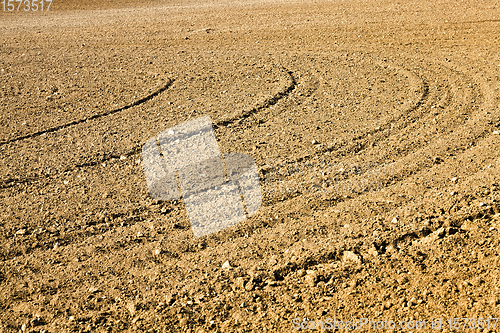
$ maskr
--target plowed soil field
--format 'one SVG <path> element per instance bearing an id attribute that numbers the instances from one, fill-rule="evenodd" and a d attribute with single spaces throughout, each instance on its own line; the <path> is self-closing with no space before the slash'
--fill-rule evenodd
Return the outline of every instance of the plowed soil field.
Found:
<path id="1" fill-rule="evenodd" d="M 500 4 L 495 1 L 435 1 L 217 0 L 84 1 L 54 0 L 48 12 L 0 11 L 0 332 L 264 332 L 327 331 L 499 331 L 500 306 Z M 161 202 L 148 195 L 141 150 L 147 140 L 171 127 L 209 114 L 222 154 L 243 153 L 254 157 L 259 173 L 263 203 L 258 212 L 237 225 L 203 237 L 194 237 L 183 200 Z"/>

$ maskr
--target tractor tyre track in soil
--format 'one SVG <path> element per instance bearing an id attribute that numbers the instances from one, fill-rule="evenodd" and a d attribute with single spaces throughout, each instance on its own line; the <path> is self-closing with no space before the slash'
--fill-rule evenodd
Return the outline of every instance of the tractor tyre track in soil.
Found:
<path id="1" fill-rule="evenodd" d="M 298 3 L 283 0 L 257 2 L 217 1 L 211 4 L 157 0 L 145 4 L 85 1 L 77 5 L 63 0 L 45 15 L 6 14 L 0 44 L 7 50 L 1 57 L 0 102 L 4 108 L 0 146 L 0 332 L 43 331 L 53 332 L 108 331 L 218 332 L 293 331 L 292 319 L 360 318 L 427 321 L 457 317 L 496 318 L 500 312 L 499 272 L 500 188 L 500 73 L 498 7 L 489 2 L 350 2 L 321 1 Z M 207 236 L 194 239 L 183 201 L 157 201 L 148 196 L 140 155 L 143 142 L 168 128 L 205 114 L 211 117 L 221 153 L 249 153 L 257 163 L 264 203 L 257 213 L 238 225 Z"/>

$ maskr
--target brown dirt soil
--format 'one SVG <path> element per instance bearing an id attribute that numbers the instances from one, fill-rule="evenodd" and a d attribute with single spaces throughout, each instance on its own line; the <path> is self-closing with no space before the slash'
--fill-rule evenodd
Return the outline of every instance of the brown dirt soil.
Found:
<path id="1" fill-rule="evenodd" d="M 425 331 L 432 331 L 431 322 L 441 319 L 443 331 L 450 331 L 448 318 L 490 318 L 489 332 L 498 331 L 492 319 L 500 316 L 500 94 L 500 7 L 496 1 L 284 1 L 131 1 L 54 1 L 50 12 L 0 12 L 0 37 L 0 332 L 262 332 L 295 332 L 299 322 L 312 329 L 325 320 L 393 320 L 401 332 L 400 321 L 426 321 Z M 170 127 L 203 115 L 211 115 L 221 152 L 244 152 L 255 158 L 261 180 L 263 205 L 255 215 L 234 227 L 195 239 L 182 201 L 154 201 L 148 194 L 142 166 L 141 147 L 150 138 Z"/>

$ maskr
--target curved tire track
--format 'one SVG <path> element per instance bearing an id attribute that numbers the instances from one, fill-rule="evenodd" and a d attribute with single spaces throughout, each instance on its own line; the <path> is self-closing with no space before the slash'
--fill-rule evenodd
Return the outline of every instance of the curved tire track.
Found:
<path id="1" fill-rule="evenodd" d="M 87 238 L 93 236 L 98 235 L 104 232 L 116 230 L 120 226 L 113 223 L 110 225 L 106 222 L 106 226 L 97 228 L 97 232 L 88 231 L 85 227 L 81 230 L 77 230 L 66 232 L 65 235 L 56 238 L 43 241 L 36 241 L 35 246 L 31 246 L 21 245 L 22 250 L 15 246 L 3 253 L 3 261 L 38 250 L 47 250 L 53 247 L 57 242 L 59 246 L 66 246 L 75 243 L 81 242 Z M 240 122 L 245 119 L 275 105 L 281 100 L 287 96 L 295 89 L 297 84 L 292 72 L 282 68 L 288 74 L 290 82 L 283 90 L 268 98 L 262 103 L 250 109 L 235 117 L 218 121 L 214 125 L 214 130 Z M 127 225 L 133 225 L 135 222 L 144 220 L 144 213 L 148 214 L 152 211 L 146 209 L 142 209 L 135 214 L 133 218 L 128 218 L 131 212 L 119 213 L 110 213 L 105 217 L 96 219 L 89 221 L 89 226 L 103 224 L 105 218 L 109 221 L 125 219 Z M 44 177 L 4 180 L 0 188 L 7 189 L 23 184 L 31 184 L 40 181 L 49 181 L 57 179 L 59 175 L 49 175 Z M 61 172 L 62 173 L 70 172 L 77 169 L 91 168 L 114 159 L 120 161 L 120 156 L 111 154 L 97 161 L 76 165 Z M 136 146 L 124 155 L 128 157 L 140 154 L 142 150 L 142 146 Z M 173 83 L 173 79 L 161 91 L 157 91 L 155 95 L 151 95 L 146 99 L 141 99 L 142 103 L 156 96 L 167 89 Z M 132 105 L 100 115 L 100 117 L 121 111 L 140 104 L 137 102 Z M 53 131 L 79 124 L 91 119 L 87 119 L 81 121 L 73 122 L 57 129 L 53 129 Z M 174 208 L 180 206 L 180 204 L 172 204 Z M 31 135 L 30 137 L 37 135 L 43 135 L 43 133 Z M 26 242 L 32 242 L 32 239 L 27 239 Z M 22 236 L 19 240 L 23 243 Z M 23 139 L 18 138 L 18 141 Z"/>
<path id="2" fill-rule="evenodd" d="M 291 83 L 285 87 L 285 89 L 267 99 L 262 103 L 246 111 L 243 111 L 242 114 L 228 119 L 224 119 L 213 124 L 215 130 L 221 127 L 227 126 L 234 123 L 239 122 L 245 119 L 277 104 L 282 99 L 290 94 L 296 88 L 296 81 L 291 72 L 282 67 L 282 68 L 288 75 Z M 160 89 L 149 95 L 124 107 L 91 117 L 76 121 L 60 126 L 21 137 L 0 143 L 0 146 L 6 144 L 31 138 L 54 132 L 84 123 L 88 121 L 97 119 L 123 111 L 142 104 L 152 99 L 169 88 L 175 81 L 170 79 L 167 84 Z M 116 159 L 122 156 L 130 157 L 139 154 L 143 146 L 137 145 L 127 152 L 119 155 L 111 153 L 106 155 L 98 160 L 87 163 L 77 164 L 72 167 L 69 167 L 59 172 L 61 173 L 69 172 L 73 170 L 86 167 L 90 167 Z M 28 177 L 30 178 L 5 179 L 0 181 L 0 189 L 5 189 L 10 188 L 18 184 L 29 184 L 38 180 L 48 178 L 54 178 L 58 175 L 51 176 L 47 175 L 44 177 Z"/>
<path id="3" fill-rule="evenodd" d="M 368 136 L 381 132 L 374 142 L 378 143 L 382 142 L 390 137 L 392 133 L 386 133 L 385 130 L 389 131 L 391 124 L 386 124 L 382 129 L 375 132 L 369 132 L 355 138 L 351 144 L 346 147 L 336 146 L 321 150 L 312 156 L 300 157 L 288 162 L 285 166 L 292 166 L 297 163 L 307 163 L 315 158 L 323 156 L 327 152 L 339 157 L 354 152 L 359 153 L 371 146 L 362 142 Z M 419 116 L 417 110 L 425 108 L 426 110 L 441 103 L 441 105 L 444 98 L 449 104 L 452 99 L 451 92 L 449 89 L 440 95 L 433 96 L 435 102 L 429 101 L 430 95 L 437 93 L 431 89 L 427 80 L 420 78 L 421 82 L 421 95 L 419 99 L 414 105 L 403 112 L 396 118 L 396 122 L 402 119 L 407 119 L 404 123 L 400 124 L 399 128 L 406 128 L 409 123 L 414 123 L 407 118 L 416 111 Z M 258 105 L 236 117 L 229 119 L 221 120 L 213 125 L 216 130 L 229 125 L 234 124 L 238 125 L 245 119 L 277 104 L 280 100 L 289 95 L 297 86 L 297 82 L 293 75 L 292 71 L 285 70 L 290 77 L 291 83 L 284 90 L 273 96 L 267 99 L 260 105 Z M 112 222 L 111 226 L 100 228 L 95 232 L 89 232 L 85 229 L 72 231 L 64 237 L 46 242 L 44 246 L 39 244 L 36 248 L 28 248 L 28 253 L 38 248 L 43 250 L 50 249 L 57 240 L 62 246 L 78 243 L 91 236 L 95 236 L 120 227 Z M 381 180 L 386 185 L 404 180 L 408 175 L 403 171 L 391 175 Z M 145 209 L 143 211 L 134 211 L 134 217 L 128 220 L 128 225 L 132 225 L 145 219 L 146 213 L 152 211 Z M 106 162 L 118 156 L 109 156 L 99 161 L 75 166 L 67 172 L 77 168 L 81 168 L 92 167 L 101 163 Z M 264 206 L 269 207 L 274 205 L 279 202 L 291 199 L 297 195 L 288 195 L 278 199 L 269 198 Z M 108 214 L 110 221 L 123 219 L 128 214 Z M 334 204 L 354 198 L 361 193 L 354 194 L 346 198 L 338 198 L 334 202 L 330 201 L 330 204 Z M 140 153 L 140 145 L 130 151 L 127 156 L 135 155 Z M 17 252 L 13 251 L 11 255 L 7 255 L 3 260 L 7 260 L 22 254 L 22 252 Z M 412 170 L 417 173 L 430 166 L 426 163 Z M 415 152 L 409 150 L 406 154 L 400 156 L 401 159 Z M 462 72 L 454 71 L 457 77 L 464 75 Z M 476 99 L 481 94 L 477 91 L 473 98 Z M 177 203 L 170 206 L 179 208 L 181 204 Z M 90 224 L 98 224 L 103 222 L 95 221 Z M 470 110 L 470 104 L 465 107 Z M 27 183 L 34 180 L 26 180 Z M 420 115 L 425 111 L 421 110 Z M 12 183 L 9 187 L 15 186 Z"/>
<path id="4" fill-rule="evenodd" d="M 123 107 L 115 109 L 99 114 L 89 117 L 74 121 L 58 126 L 41 131 L 15 138 L 5 141 L 0 142 L 0 146 L 40 136 L 46 134 L 51 133 L 67 128 L 74 126 L 93 120 L 97 119 L 117 113 L 131 108 L 142 104 L 152 99 L 169 88 L 175 80 L 169 79 L 167 83 L 154 92 Z"/>

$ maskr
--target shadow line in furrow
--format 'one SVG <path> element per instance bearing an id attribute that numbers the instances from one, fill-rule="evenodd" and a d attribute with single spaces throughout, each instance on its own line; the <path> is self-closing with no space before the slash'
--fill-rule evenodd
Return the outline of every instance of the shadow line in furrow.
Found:
<path id="1" fill-rule="evenodd" d="M 90 232 L 87 230 L 76 230 L 56 239 L 49 240 L 44 244 L 40 244 L 35 248 L 26 247 L 24 251 L 15 251 L 10 254 L 3 253 L 3 261 L 11 259 L 21 255 L 32 253 L 35 249 L 42 250 L 48 250 L 52 248 L 56 242 L 61 246 L 66 246 L 103 233 L 117 228 L 119 226 L 113 223 L 99 231 Z M 245 112 L 241 115 L 225 120 L 220 121 L 214 124 L 215 128 L 226 126 L 239 121 L 259 112 L 276 104 L 282 99 L 288 95 L 296 88 L 297 84 L 292 71 L 285 70 L 290 77 L 291 83 L 286 89 L 269 98 L 263 103 Z M 91 167 L 107 161 L 112 158 L 118 158 L 118 156 L 110 155 L 103 159 L 75 166 L 75 168 L 87 167 Z M 423 85 L 424 93 L 417 103 L 407 110 L 405 114 L 419 107 L 424 101 L 428 94 L 428 86 Z M 145 211 L 143 210 L 136 211 L 136 217 L 126 223 L 130 226 L 143 220 Z M 136 146 L 125 155 L 129 156 L 140 153 L 142 147 Z M 263 204 L 264 207 L 271 206 L 276 203 L 273 199 Z M 125 214 L 114 215 L 111 220 L 118 218 Z M 285 200 L 291 199 L 295 196 L 286 196 Z M 295 162 L 300 162 L 307 159 L 300 158 Z M 325 154 L 326 150 L 314 155 Z M 182 204 L 178 203 L 173 206 L 179 206 Z M 359 141 L 362 137 L 356 138 Z M 334 149 L 330 149 L 332 152 Z M 28 183 L 30 180 L 26 180 Z"/>
<path id="2" fill-rule="evenodd" d="M 318 150 L 315 154 L 300 157 L 292 161 L 280 165 L 277 167 L 290 167 L 297 163 L 306 163 L 328 152 L 334 153 L 334 156 L 341 156 L 353 151 L 357 153 L 367 148 L 367 144 L 360 144 L 359 141 L 366 138 L 367 134 L 373 134 L 379 131 L 371 131 L 355 138 L 348 146 L 342 147 L 338 145 Z M 439 64 L 438 66 L 446 69 L 455 75 L 459 79 L 469 83 L 469 87 L 471 87 L 473 94 L 469 99 L 469 102 L 473 100 L 483 100 L 480 104 L 484 104 L 482 89 L 473 83 L 473 78 L 461 71 Z M 423 91 L 422 98 L 412 107 L 407 110 L 399 117 L 395 121 L 401 120 L 411 112 L 416 110 L 424 105 L 428 99 L 430 94 L 430 87 L 427 81 L 422 79 Z M 280 193 L 280 198 L 269 198 L 266 203 L 267 206 L 291 199 L 301 194 L 305 194 L 310 192 L 303 193 L 299 192 L 293 193 L 286 193 L 285 191 Z M 407 177 L 400 175 L 394 175 L 384 181 L 384 186 L 393 181 L 401 181 Z M 488 134 L 488 131 L 484 131 L 475 134 L 473 138 L 475 140 L 483 138 Z M 372 142 L 377 143 L 382 141 L 390 136 L 390 134 L 382 134 Z M 447 106 L 452 99 L 449 88 L 443 95 L 447 99 Z M 467 114 L 471 114 L 475 108 L 471 103 L 466 104 Z M 414 172 L 419 172 L 425 169 L 425 165 L 415 165 Z M 403 128 L 409 123 L 414 122 L 410 119 L 400 124 Z M 414 151 L 409 151 L 399 156 L 403 159 Z M 354 196 L 359 195 L 364 193 L 351 192 L 350 199 Z M 467 148 L 457 148 L 454 153 L 459 153 Z M 342 197 L 335 198 L 336 203 L 344 201 Z M 381 126 L 382 129 L 388 127 L 388 124 Z M 264 176 L 270 173 L 263 172 Z M 441 101 L 436 101 L 436 106 Z M 330 194 L 335 194 L 335 192 L 330 192 Z M 314 194 L 312 191 L 310 194 Z"/>
<path id="3" fill-rule="evenodd" d="M 36 137 L 46 134 L 51 133 L 70 127 L 78 125 L 85 122 L 97 119 L 117 113 L 126 110 L 144 103 L 154 98 L 167 89 L 172 85 L 174 81 L 173 79 L 169 79 L 167 83 L 152 93 L 144 97 L 122 107 L 88 117 L 83 119 L 77 120 L 58 126 L 19 137 L 5 141 L 0 142 L 0 146 Z"/>
<path id="4" fill-rule="evenodd" d="M 334 152 L 341 156 L 342 151 L 352 151 L 355 146 L 359 146 L 359 141 L 360 141 L 376 133 L 380 133 L 392 126 L 390 125 L 403 119 L 419 108 L 428 100 L 429 94 L 429 84 L 422 78 L 418 75 L 414 74 L 420 81 L 422 93 L 417 102 L 407 109 L 402 112 L 397 118 L 391 120 L 391 121 L 380 126 L 379 130 L 370 130 L 352 139 L 351 143 L 347 146 L 342 147 L 341 143 L 333 146 L 321 149 L 320 149 L 314 154 L 304 157 L 300 157 L 285 164 L 280 166 L 287 166 L 295 163 L 306 162 L 311 159 L 327 152 Z M 377 138 L 373 143 L 378 143 L 390 135 L 385 135 L 380 138 Z M 309 97 L 318 87 L 315 81 L 315 85 L 306 97 Z M 367 147 L 361 146 L 356 152 L 361 151 Z M 289 73 L 295 85 L 296 82 L 291 74 L 292 72 Z M 290 92 L 294 89 L 290 89 L 289 94 Z"/>
<path id="5" fill-rule="evenodd" d="M 488 23 L 499 23 L 500 21 L 500 19 L 487 19 L 483 20 L 472 21 L 454 22 L 450 22 L 450 24 L 471 24 Z"/>
<path id="6" fill-rule="evenodd" d="M 297 84 L 292 72 L 283 68 L 290 78 L 291 82 L 284 90 L 269 98 L 259 105 L 247 111 L 244 111 L 242 115 L 237 116 L 230 119 L 220 121 L 214 124 L 214 128 L 222 127 L 246 118 L 276 104 L 282 99 L 287 96 L 295 89 Z M 45 244 L 39 245 L 36 249 L 48 250 L 52 248 L 56 242 L 63 246 L 71 244 L 85 239 L 89 237 L 101 234 L 101 232 L 91 232 L 79 230 L 62 237 L 58 237 L 58 240 L 49 241 Z M 72 168 L 61 172 L 66 172 L 74 169 L 95 166 L 114 158 L 120 159 L 118 155 L 109 155 L 97 161 L 76 165 Z M 57 175 L 51 176 L 49 176 L 19 180 L 13 180 L 8 184 L 2 184 L 0 188 L 9 188 L 15 186 L 15 184 L 22 184 L 31 183 L 42 178 L 50 178 L 54 179 Z M 28 248 L 23 251 L 19 251 L 11 254 L 4 254 L 0 260 L 4 261 L 33 252 L 36 248 Z M 143 220 L 142 216 L 144 212 L 150 210 L 140 210 L 135 213 L 139 214 L 132 220 L 128 222 L 128 225 L 132 225 Z M 128 157 L 142 152 L 142 146 L 135 146 L 127 154 L 120 154 Z M 112 225 L 105 228 L 104 232 L 115 229 L 119 226 Z M 117 214 L 113 219 L 125 216 L 127 214 Z M 180 206 L 179 202 L 173 206 Z"/>
<path id="7" fill-rule="evenodd" d="M 367 134 L 356 137 L 347 147 L 341 147 L 333 146 L 319 150 L 314 154 L 299 158 L 278 166 L 281 167 L 290 167 L 297 163 L 306 163 L 328 152 L 334 153 L 334 156 L 341 156 L 346 154 L 346 152 L 352 152 L 353 150 L 357 153 L 367 148 L 367 145 L 360 145 L 359 141 L 365 138 Z M 429 98 L 430 91 L 429 84 L 422 78 L 423 90 L 422 98 L 413 106 L 396 119 L 397 122 L 412 112 L 423 106 Z M 268 206 L 291 199 L 301 194 L 306 194 L 310 192 L 303 193 L 299 192 L 293 193 L 281 192 L 279 198 L 269 198 L 265 204 Z M 384 186 L 393 181 L 399 182 L 406 178 L 403 174 L 395 174 L 384 180 Z M 472 84 L 470 86 L 473 92 L 472 100 L 482 99 L 481 89 Z M 471 78 L 464 73 L 445 66 L 440 66 L 449 70 L 460 78 L 464 76 L 470 78 L 465 82 L 472 82 Z M 419 172 L 425 169 L 425 166 L 416 164 L 413 170 L 415 172 Z M 485 136 L 488 132 L 481 132 L 474 135 L 474 140 L 479 139 Z M 352 192 L 346 199 L 351 199 L 365 192 Z M 376 139 L 374 142 L 380 142 L 389 137 L 389 133 Z M 337 203 L 345 201 L 342 196 L 337 196 L 334 201 Z M 403 159 L 414 151 L 409 151 L 399 156 Z M 448 90 L 445 95 L 449 101 L 452 98 Z M 471 113 L 474 107 L 467 104 L 467 108 Z M 404 128 L 408 122 L 412 123 L 411 119 L 401 124 Z M 328 194 L 333 195 L 337 192 L 333 191 Z M 331 197 L 326 201 L 333 201 Z M 387 125 L 380 127 L 386 127 Z M 314 194 L 312 191 L 310 194 Z"/>
<path id="8" fill-rule="evenodd" d="M 288 72 L 292 80 L 292 84 L 283 91 L 265 101 L 262 105 L 255 107 L 241 115 L 228 120 L 219 121 L 216 125 L 221 126 L 226 126 L 239 120 L 244 119 L 260 111 L 277 103 L 281 99 L 292 92 L 296 85 L 296 81 L 291 72 Z M 62 246 L 66 246 L 76 242 L 81 241 L 89 237 L 95 236 L 117 228 L 117 224 L 112 224 L 102 230 L 93 232 L 78 230 L 66 235 L 66 237 L 60 237 L 56 240 L 50 241 L 43 245 L 39 245 L 37 249 L 47 250 L 53 247 L 53 243 L 57 241 Z M 411 112 L 423 106 L 429 97 L 430 91 L 428 83 L 422 78 L 423 91 L 420 99 L 410 108 L 403 113 L 397 120 Z M 335 152 L 341 155 L 340 147 L 331 147 L 319 151 L 311 156 L 299 158 L 285 165 L 290 165 L 295 163 L 307 161 L 317 156 L 320 156 L 327 152 Z M 262 204 L 265 207 L 271 206 L 277 203 L 291 199 L 298 195 L 291 193 L 279 199 L 271 198 Z M 139 209 L 135 211 L 136 215 L 134 219 L 127 221 L 129 226 L 144 220 L 143 213 L 150 210 Z M 10 255 L 4 255 L 2 259 L 7 260 L 25 254 L 17 252 Z M 353 198 L 363 193 L 353 193 L 347 198 L 337 198 L 336 203 Z M 140 152 L 140 147 L 136 147 L 128 153 L 129 156 Z M 103 161 L 88 163 L 76 167 L 94 166 Z M 396 175 L 389 180 L 393 180 L 402 181 L 401 177 Z M 449 68 L 447 69 L 458 74 L 464 75 L 465 74 Z M 26 254 L 31 253 L 34 249 L 29 248 L 25 250 Z M 358 141 L 364 138 L 367 135 L 363 135 L 354 139 Z M 417 172 L 425 169 L 422 167 L 417 167 Z M 112 220 L 118 216 L 125 216 L 125 214 L 118 214 L 117 216 L 113 216 Z M 387 137 L 386 135 L 376 141 L 380 141 Z M 474 98 L 481 94 L 476 91 Z M 182 204 L 178 203 L 172 205 L 178 207 Z M 110 156 L 106 159 L 112 158 L 117 156 Z M 346 149 L 353 146 L 343 147 Z M 361 147 L 362 150 L 367 147 Z"/>
<path id="9" fill-rule="evenodd" d="M 83 226 L 74 225 L 74 229 L 66 232 L 62 235 L 58 234 L 46 239 L 41 239 L 35 235 L 35 239 L 30 239 L 29 236 L 25 239 L 19 239 L 18 247 L 12 247 L 7 250 L 3 249 L 0 253 L 0 262 L 4 262 L 20 256 L 32 254 L 35 250 L 40 250 L 44 251 L 53 249 L 55 244 L 62 247 L 67 246 L 76 242 L 80 242 L 90 237 L 101 235 L 109 231 L 115 231 L 120 227 L 126 226 L 131 227 L 145 219 L 140 216 L 147 212 L 151 212 L 150 210 L 144 209 L 136 209 L 135 213 L 139 215 L 128 217 L 130 214 L 127 212 L 123 213 L 115 213 L 108 215 L 112 218 L 109 224 L 95 220 L 91 221 Z M 27 246 L 27 243 L 36 244 L 35 246 Z M 96 227 L 93 229 L 87 229 L 87 227 Z M 113 221 L 123 221 L 120 223 L 116 223 Z M 179 206 L 179 203 L 172 206 Z M 8 240 L 4 238 L 4 243 Z M 16 236 L 19 237 L 26 237 L 24 236 Z"/>
<path id="10" fill-rule="evenodd" d="M 284 90 L 279 92 L 275 95 L 265 100 L 262 104 L 242 113 L 243 114 L 235 117 L 217 122 L 213 126 L 215 130 L 222 126 L 226 126 L 230 124 L 247 118 L 265 109 L 273 106 L 279 102 L 282 99 L 290 94 L 295 88 L 297 84 L 292 72 L 282 68 L 289 75 L 291 82 Z M 45 133 L 52 132 L 75 125 L 110 114 L 119 112 L 137 105 L 149 100 L 164 91 L 173 84 L 173 79 L 168 84 L 154 94 L 140 100 L 126 107 L 111 111 L 105 114 L 97 115 L 93 117 L 67 124 L 62 127 L 55 128 L 49 131 L 35 133 L 25 137 L 11 140 L 13 142 L 41 135 Z M 111 153 L 104 156 L 98 160 L 80 164 L 77 164 L 64 170 L 60 171 L 60 173 L 68 172 L 76 169 L 95 166 L 107 162 L 112 159 L 118 159 L 122 156 L 130 157 L 140 153 L 142 150 L 142 145 L 131 148 L 128 152 L 119 154 L 119 155 Z M 0 181 L 0 189 L 5 189 L 13 187 L 17 184 L 29 184 L 41 179 L 54 179 L 58 175 L 39 175 L 41 176 L 19 179 L 8 179 Z M 0 145 L 8 143 L 10 142 L 0 143 Z"/>
<path id="11" fill-rule="evenodd" d="M 275 95 L 267 99 L 260 105 L 258 105 L 250 110 L 244 112 L 240 115 L 233 117 L 229 119 L 219 121 L 213 125 L 214 129 L 216 130 L 220 127 L 226 126 L 235 122 L 243 120 L 251 116 L 252 115 L 256 114 L 262 110 L 273 106 L 277 104 L 281 99 L 287 96 L 296 88 L 297 84 L 295 79 L 291 71 L 287 71 L 283 66 L 282 69 L 290 76 L 291 84 L 283 91 L 279 92 Z"/>
<path id="12" fill-rule="evenodd" d="M 292 160 L 284 164 L 280 165 L 280 167 L 286 166 L 290 166 L 296 163 L 308 162 L 316 157 L 323 155 L 328 152 L 330 153 L 334 153 L 338 156 L 342 155 L 345 151 L 349 152 L 354 149 L 356 153 L 366 149 L 366 145 L 359 145 L 359 142 L 369 136 L 382 131 L 387 128 L 389 128 L 391 124 L 400 120 L 419 108 L 427 101 L 429 94 L 429 84 L 424 80 L 422 79 L 422 87 L 423 91 L 421 96 L 418 101 L 390 123 L 387 123 L 381 126 L 379 130 L 368 131 L 352 139 L 351 143 L 348 145 L 343 147 L 339 144 L 326 148 L 320 149 L 314 154 Z M 380 142 L 390 136 L 388 135 L 384 135 L 374 140 L 374 144 Z M 354 147 L 358 146 L 358 148 Z"/>

